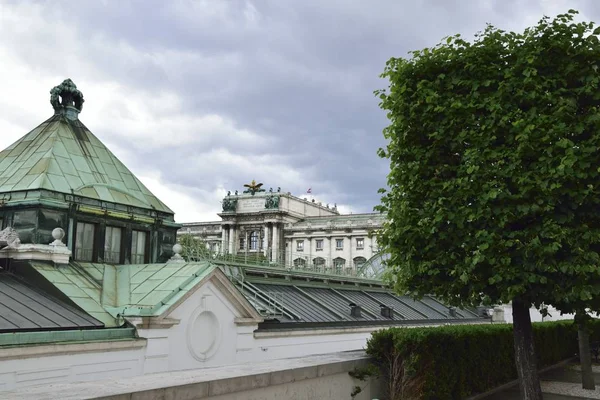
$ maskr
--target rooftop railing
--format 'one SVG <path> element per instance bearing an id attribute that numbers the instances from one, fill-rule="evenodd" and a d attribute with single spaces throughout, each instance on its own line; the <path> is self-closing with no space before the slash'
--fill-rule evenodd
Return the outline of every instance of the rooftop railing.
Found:
<path id="1" fill-rule="evenodd" d="M 306 253 L 292 252 L 283 250 L 276 252 L 272 250 L 265 251 L 264 249 L 248 250 L 239 250 L 234 254 L 210 249 L 203 246 L 199 246 L 195 248 L 184 248 L 181 254 L 182 257 L 188 261 L 200 261 L 205 260 L 220 261 L 224 262 L 284 271 L 291 271 L 345 277 L 356 277 L 374 279 L 378 278 L 374 276 L 366 276 L 362 274 L 367 261 L 355 264 L 354 260 L 345 260 L 340 257 L 332 258 L 318 255 L 310 260 Z"/>

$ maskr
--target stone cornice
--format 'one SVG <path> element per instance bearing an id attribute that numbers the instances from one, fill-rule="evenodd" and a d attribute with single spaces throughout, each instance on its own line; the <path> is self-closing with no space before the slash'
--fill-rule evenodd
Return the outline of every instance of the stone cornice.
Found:
<path id="1" fill-rule="evenodd" d="M 17 260 L 28 260 L 51 261 L 57 264 L 68 264 L 72 252 L 65 246 L 34 244 L 20 244 L 15 247 L 6 247 L 0 251 L 0 258 L 9 258 Z"/>

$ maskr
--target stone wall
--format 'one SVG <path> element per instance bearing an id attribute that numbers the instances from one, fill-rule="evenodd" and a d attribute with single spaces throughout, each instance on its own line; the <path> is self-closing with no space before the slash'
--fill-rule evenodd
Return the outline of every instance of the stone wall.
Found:
<path id="1" fill-rule="evenodd" d="M 297 398 L 318 400 L 325 399 L 350 399 L 354 386 L 359 386 L 363 389 L 354 399 L 359 400 L 368 400 L 380 397 L 380 386 L 377 380 L 359 381 L 350 377 L 349 372 L 369 364 L 364 352 L 360 351 L 281 360 L 240 365 L 232 367 L 185 371 L 176 373 L 155 374 L 136 378 L 108 380 L 92 384 L 76 384 L 33 388 L 4 393 L 2 399 L 38 400 L 62 398 L 79 398 L 112 400 L 139 399 L 197 399 L 222 400 L 245 399 L 268 400 Z"/>
<path id="2" fill-rule="evenodd" d="M 54 344 L 6 348 L 0 350 L 0 392 L 37 385 L 92 381 L 110 378 L 123 377 L 132 377 L 141 375 L 143 370 L 146 340 L 138 340 L 99 342 Z M 3 393 L 0 398 L 4 398 Z"/>

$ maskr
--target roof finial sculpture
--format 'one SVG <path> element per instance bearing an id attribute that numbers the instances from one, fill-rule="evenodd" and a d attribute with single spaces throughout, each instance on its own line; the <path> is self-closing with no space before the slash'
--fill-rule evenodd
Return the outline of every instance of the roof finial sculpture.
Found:
<path id="1" fill-rule="evenodd" d="M 69 117 L 71 117 L 70 113 L 68 113 L 68 108 L 73 108 L 78 111 L 71 114 L 75 115 L 79 112 L 81 112 L 84 101 L 83 94 L 76 86 L 71 79 L 65 79 L 61 84 L 53 88 L 50 92 L 51 95 L 50 102 L 54 109 L 56 114 L 63 113 Z"/>
<path id="2" fill-rule="evenodd" d="M 252 195 L 253 195 L 258 192 L 265 192 L 265 189 L 262 189 L 263 183 L 258 183 L 253 179 L 250 184 L 244 184 L 244 188 L 245 187 L 249 188 L 242 193 L 248 193 Z"/>

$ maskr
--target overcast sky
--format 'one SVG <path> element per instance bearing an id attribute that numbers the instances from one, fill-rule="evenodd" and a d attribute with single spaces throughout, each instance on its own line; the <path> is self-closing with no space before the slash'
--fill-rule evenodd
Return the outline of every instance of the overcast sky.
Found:
<path id="1" fill-rule="evenodd" d="M 337 205 L 345 212 L 370 212 L 380 199 L 377 189 L 385 185 L 388 164 L 376 156 L 377 149 L 385 144 L 381 131 L 387 122 L 372 92 L 387 85 L 378 77 L 389 57 L 405 57 L 409 51 L 437 44 L 443 37 L 458 33 L 470 38 L 489 23 L 506 30 L 520 30 L 537 22 L 544 14 L 553 16 L 575 7 L 584 19 L 600 21 L 600 2 L 549 0 L 280 0 L 82 1 L 57 1 L 35 2 L 0 0 L 0 148 L 6 147 L 53 114 L 48 91 L 69 76 L 84 94 L 85 104 L 80 119 L 167 205 L 175 211 L 177 222 L 216 220 L 226 190 L 239 190 L 252 179 L 303 197 L 310 186 L 316 200 Z"/>

